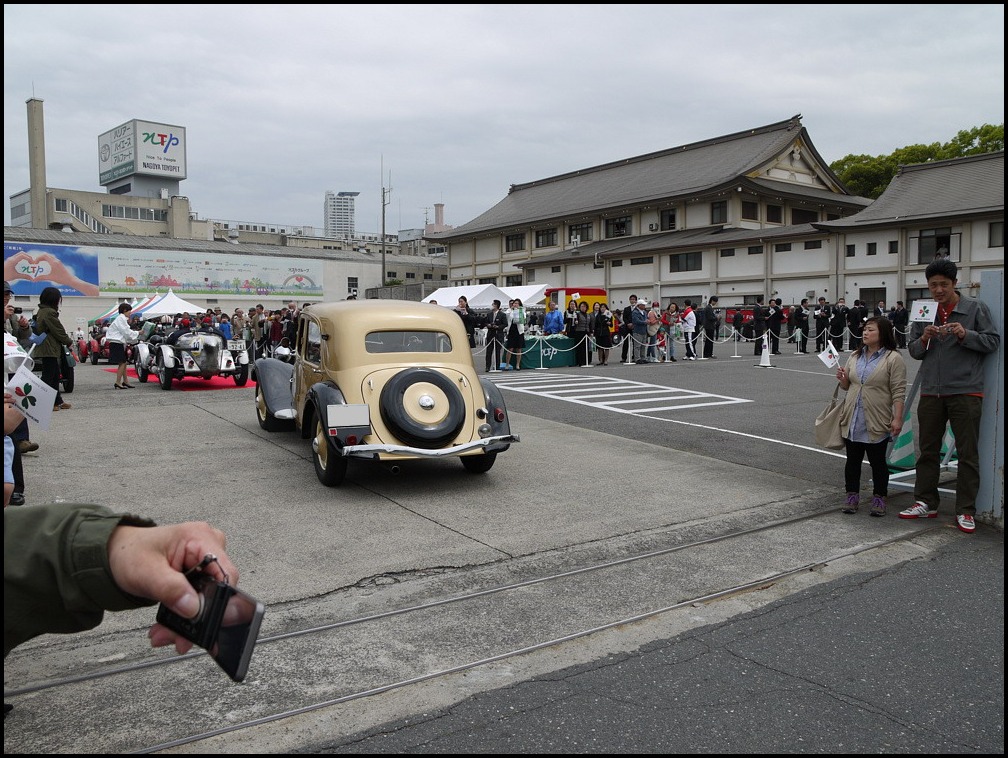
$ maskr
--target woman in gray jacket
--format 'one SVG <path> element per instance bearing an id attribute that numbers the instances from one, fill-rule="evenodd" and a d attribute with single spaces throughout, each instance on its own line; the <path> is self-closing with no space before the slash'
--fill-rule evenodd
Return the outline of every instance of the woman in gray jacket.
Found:
<path id="1" fill-rule="evenodd" d="M 841 421 L 841 427 L 846 449 L 845 481 L 847 494 L 843 512 L 854 515 L 858 510 L 860 499 L 860 477 L 863 460 L 866 454 L 872 470 L 873 496 L 870 515 L 880 517 L 886 515 L 886 503 L 889 474 L 886 458 L 888 440 L 898 436 L 903 425 L 906 390 L 906 365 L 896 346 L 892 324 L 885 318 L 871 317 L 864 323 L 861 347 L 850 355 L 845 366 L 837 369 L 836 377 L 842 388 L 847 391 Z"/>

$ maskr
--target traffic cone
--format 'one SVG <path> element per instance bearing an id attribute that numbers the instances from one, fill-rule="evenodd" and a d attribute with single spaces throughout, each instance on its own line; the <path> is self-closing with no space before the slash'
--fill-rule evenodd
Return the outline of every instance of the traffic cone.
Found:
<path id="1" fill-rule="evenodd" d="M 762 338 L 763 341 L 761 357 L 761 362 L 757 365 L 760 367 L 773 367 L 770 361 L 770 353 L 768 337 L 765 333 Z"/>

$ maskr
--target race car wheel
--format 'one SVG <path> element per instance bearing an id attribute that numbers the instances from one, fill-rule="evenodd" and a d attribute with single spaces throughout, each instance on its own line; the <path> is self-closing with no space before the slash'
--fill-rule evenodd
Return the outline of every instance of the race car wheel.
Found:
<path id="1" fill-rule="evenodd" d="M 93 350 L 90 354 L 90 360 L 93 365 L 97 365 L 99 357 L 99 353 Z"/>
<path id="2" fill-rule="evenodd" d="M 425 368 L 410 368 L 397 373 L 383 388 L 380 398 L 381 417 L 390 431 L 407 445 L 428 449 L 441 448 L 457 436 L 465 421 L 466 415 L 465 401 L 458 387 L 444 374 Z"/>
<path id="3" fill-rule="evenodd" d="M 248 363 L 240 366 L 233 376 L 235 384 L 240 387 L 245 386 L 249 377 L 249 368 Z"/>
<path id="4" fill-rule="evenodd" d="M 170 390 L 172 383 L 172 375 L 168 367 L 165 366 L 163 356 L 159 355 L 157 361 L 157 371 L 161 388 L 164 390 Z"/>
<path id="5" fill-rule="evenodd" d="M 466 470 L 472 473 L 485 473 L 494 465 L 497 454 L 496 452 L 489 452 L 482 455 L 463 456 L 461 459 L 462 463 Z"/>
<path id="6" fill-rule="evenodd" d="M 319 480 L 324 486 L 330 487 L 337 486 L 343 482 L 347 471 L 348 459 L 336 452 L 328 440 L 327 429 L 320 418 L 316 417 L 315 426 L 315 433 L 312 440 L 314 469 Z"/>

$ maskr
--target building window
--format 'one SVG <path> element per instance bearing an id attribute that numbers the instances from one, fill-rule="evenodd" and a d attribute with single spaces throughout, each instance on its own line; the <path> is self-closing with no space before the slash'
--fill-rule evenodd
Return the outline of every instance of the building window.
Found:
<path id="1" fill-rule="evenodd" d="M 1003 236 L 1003 221 L 999 221 L 995 222 L 991 222 L 989 226 L 989 242 L 988 246 L 992 248 L 997 247 L 1004 247 Z"/>
<path id="2" fill-rule="evenodd" d="M 496 277 L 482 277 L 477 280 L 479 285 L 496 285 Z"/>
<path id="3" fill-rule="evenodd" d="M 557 244 L 558 233 L 556 228 L 536 231 L 535 236 L 535 244 L 536 248 L 556 246 Z"/>
<path id="4" fill-rule="evenodd" d="M 822 240 L 810 240 L 804 242 L 804 250 L 817 249 L 822 249 Z"/>
<path id="5" fill-rule="evenodd" d="M 747 249 L 747 255 L 760 255 L 764 253 L 764 245 L 757 245 L 755 246 L 749 246 Z"/>
<path id="6" fill-rule="evenodd" d="M 522 277 L 519 273 L 519 275 L 510 275 L 505 277 L 505 287 L 513 287 L 522 286 Z"/>
<path id="7" fill-rule="evenodd" d="M 855 247 L 852 243 L 845 246 L 845 253 L 846 257 L 851 258 L 855 257 Z"/>
<path id="8" fill-rule="evenodd" d="M 653 256 L 643 256 L 641 257 L 634 257 L 630 259 L 630 265 L 642 265 L 653 264 Z"/>
<path id="9" fill-rule="evenodd" d="M 782 223 L 783 217 L 783 210 L 782 206 L 776 205 L 766 205 L 766 215 L 768 223 Z"/>
<path id="10" fill-rule="evenodd" d="M 917 264 L 927 264 L 939 257 L 950 257 L 951 228 L 923 229 L 919 231 Z"/>
<path id="11" fill-rule="evenodd" d="M 54 207 L 57 212 L 68 212 L 68 201 L 64 198 L 56 198 L 54 202 Z"/>
<path id="12" fill-rule="evenodd" d="M 792 247 L 791 243 L 776 243 L 774 246 L 774 252 L 784 252 L 791 251 Z"/>
<path id="13" fill-rule="evenodd" d="M 877 254 L 877 243 L 873 242 L 868 242 L 866 248 L 866 254 L 869 256 L 873 256 Z"/>
<path id="14" fill-rule="evenodd" d="M 724 224 L 728 222 L 727 205 L 727 201 L 716 201 L 711 203 L 711 224 Z"/>
<path id="15" fill-rule="evenodd" d="M 560 273 L 561 271 L 561 266 L 557 265 L 558 266 L 552 266 L 551 269 L 551 273 Z"/>
<path id="16" fill-rule="evenodd" d="M 693 271 L 700 271 L 702 268 L 702 252 L 691 252 L 689 253 L 675 254 L 670 256 L 670 265 L 669 269 L 670 273 Z"/>
<path id="17" fill-rule="evenodd" d="M 664 231 L 676 230 L 676 213 L 675 209 L 661 210 L 660 219 L 660 229 Z"/>
<path id="18" fill-rule="evenodd" d="M 735 248 L 723 248 L 719 250 L 719 254 L 722 258 L 735 256 Z"/>
<path id="19" fill-rule="evenodd" d="M 794 208 L 791 212 L 792 225 L 812 223 L 819 221 L 819 214 L 817 211 L 799 208 Z"/>
<path id="20" fill-rule="evenodd" d="M 398 278 L 397 277 L 397 272 L 389 270 L 390 271 L 386 271 L 386 280 L 390 280 Z"/>
<path id="21" fill-rule="evenodd" d="M 612 238 L 632 235 L 632 220 L 630 216 L 620 217 L 621 218 L 607 219 L 605 222 L 605 234 L 606 238 Z"/>
<path id="22" fill-rule="evenodd" d="M 573 245 L 575 238 L 581 243 L 588 242 L 593 240 L 593 228 L 591 223 L 583 223 L 585 224 L 571 225 L 568 226 L 568 243 Z"/>
<path id="23" fill-rule="evenodd" d="M 893 240 L 888 242 L 888 252 L 891 254 L 898 254 L 899 251 L 898 246 L 898 240 Z"/>
<path id="24" fill-rule="evenodd" d="M 622 267 L 623 263 L 622 259 L 614 259 L 609 262 L 610 268 Z"/>
<path id="25" fill-rule="evenodd" d="M 167 222 L 167 210 L 161 209 L 145 208 L 141 208 L 130 206 L 117 206 L 102 204 L 102 217 L 146 221 L 163 222 Z"/>
<path id="26" fill-rule="evenodd" d="M 347 288 L 348 294 L 357 294 L 358 290 L 358 277 L 347 277 Z"/>
<path id="27" fill-rule="evenodd" d="M 525 234 L 513 234 L 511 235 L 507 235 L 505 239 L 505 252 L 513 252 L 520 251 L 525 249 Z"/>
<path id="28" fill-rule="evenodd" d="M 536 270 L 532 268 L 528 268 L 525 273 L 525 279 L 528 284 L 532 284 L 536 282 Z"/>
<path id="29" fill-rule="evenodd" d="M 407 280 L 416 278 L 416 274 L 413 272 L 406 272 L 405 277 Z"/>
<path id="30" fill-rule="evenodd" d="M 425 281 L 426 280 L 433 280 L 433 273 L 424 273 L 423 277 Z"/>
<path id="31" fill-rule="evenodd" d="M 759 206 L 757 202 L 751 201 L 742 201 L 741 206 L 741 216 L 743 220 L 750 220 L 759 221 Z"/>

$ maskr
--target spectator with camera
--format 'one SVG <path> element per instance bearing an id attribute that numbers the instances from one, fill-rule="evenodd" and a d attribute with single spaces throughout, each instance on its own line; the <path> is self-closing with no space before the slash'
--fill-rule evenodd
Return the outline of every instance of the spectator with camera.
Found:
<path id="1" fill-rule="evenodd" d="M 12 445 L 12 463 L 11 461 L 13 488 L 9 504 L 18 506 L 25 503 L 25 487 L 23 471 L 22 455 L 39 450 L 39 445 L 30 439 L 30 432 L 27 419 L 21 417 L 20 421 L 12 430 L 9 435 Z M 10 284 L 4 281 L 5 332 L 19 341 L 27 340 L 31 335 L 30 323 L 23 313 L 10 302 L 13 296 Z M 12 375 L 8 373 L 7 377 L 8 381 Z"/>

